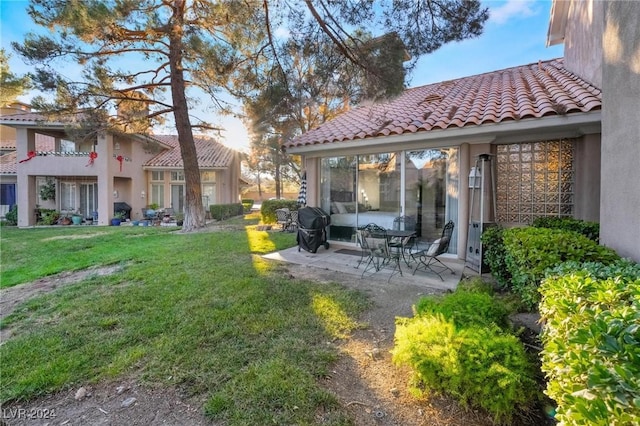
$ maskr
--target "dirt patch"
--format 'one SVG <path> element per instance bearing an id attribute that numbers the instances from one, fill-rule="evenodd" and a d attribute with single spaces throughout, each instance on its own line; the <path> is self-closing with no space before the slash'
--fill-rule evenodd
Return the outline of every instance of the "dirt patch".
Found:
<path id="1" fill-rule="evenodd" d="M 487 413 L 462 407 L 452 399 L 440 396 L 419 400 L 409 393 L 410 370 L 394 366 L 391 360 L 396 317 L 412 317 L 412 306 L 422 296 L 442 291 L 414 284 L 390 285 L 385 280 L 351 278 L 342 273 L 300 265 L 288 264 L 282 268 L 291 279 L 308 279 L 318 282 L 338 282 L 368 294 L 374 305 L 359 319 L 368 326 L 354 333 L 350 338 L 336 342 L 340 355 L 329 376 L 321 380 L 321 385 L 337 396 L 340 403 L 349 412 L 356 425 L 405 426 L 432 425 L 464 426 L 473 425 L 484 426 L 493 424 Z M 140 385 L 134 377 L 126 381 L 84 385 L 84 396 L 78 397 L 78 387 L 23 403 L 13 403 L 2 408 L 4 420 L 8 425 L 216 425 L 202 415 L 203 399 L 183 398 L 179 391 L 172 387 L 159 388 Z M 31 296 L 83 278 L 99 272 L 94 269 L 62 276 L 53 277 L 24 285 L 12 295 L 12 306 Z M 43 414 L 45 409 L 55 413 L 56 418 L 28 420 L 14 416 L 20 408 L 26 414 Z M 515 424 L 526 426 L 549 424 L 542 416 L 534 415 L 520 418 Z M 220 230 L 220 227 L 207 227 L 200 232 Z M 106 269 L 101 273 L 112 273 L 116 271 Z M 3 305 L 2 314 L 7 315 Z M 5 303 L 5 292 L 1 301 Z M 30 286 L 39 288 L 26 289 Z"/>
<path id="2" fill-rule="evenodd" d="M 23 404 L 13 404 L 2 408 L 4 423 L 0 420 L 0 425 L 22 425 L 26 426 L 45 425 L 131 425 L 150 426 L 157 425 L 178 426 L 191 425 L 196 426 L 213 424 L 203 416 L 201 408 L 203 401 L 193 400 L 187 403 L 174 388 L 154 388 L 146 386 L 139 386 L 134 380 L 120 382 L 104 383 L 64 391 Z"/>
<path id="3" fill-rule="evenodd" d="M 12 313 L 18 305 L 35 296 L 47 293 L 64 286 L 82 281 L 93 276 L 101 276 L 110 275 L 121 270 L 123 265 L 110 265 L 108 266 L 90 268 L 83 270 L 71 272 L 66 272 L 42 278 L 34 282 L 26 283 L 0 290 L 0 319 L 4 319 Z M 11 328 L 0 329 L 0 345 L 12 336 Z"/>

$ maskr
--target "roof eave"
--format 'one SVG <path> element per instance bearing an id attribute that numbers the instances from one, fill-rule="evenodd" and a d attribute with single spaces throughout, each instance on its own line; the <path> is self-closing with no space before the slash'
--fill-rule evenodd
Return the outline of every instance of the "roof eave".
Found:
<path id="1" fill-rule="evenodd" d="M 455 146 L 465 143 L 473 144 L 486 143 L 513 143 L 531 140 L 539 140 L 566 137 L 577 137 L 587 134 L 600 133 L 601 123 L 601 109 L 584 113 L 575 113 L 559 116 L 526 119 L 458 128 L 441 129 L 382 137 L 369 138 L 338 142 L 308 145 L 287 148 L 287 153 L 311 156 L 329 155 L 333 152 L 338 152 L 343 155 L 358 154 L 363 153 L 365 148 L 367 153 L 384 152 L 389 152 L 391 147 L 399 147 L 396 149 L 422 149 L 430 147 L 438 147 Z"/>
<path id="2" fill-rule="evenodd" d="M 0 119 L 0 125 L 4 125 L 10 127 L 23 128 L 46 129 L 54 129 L 63 130 L 68 123 L 58 122 L 36 121 L 22 121 L 6 120 Z"/>
<path id="3" fill-rule="evenodd" d="M 546 45 L 547 47 L 563 43 L 565 38 L 565 33 L 569 9 L 571 4 L 571 0 L 553 0 L 550 16 L 549 26 L 548 28 Z"/>

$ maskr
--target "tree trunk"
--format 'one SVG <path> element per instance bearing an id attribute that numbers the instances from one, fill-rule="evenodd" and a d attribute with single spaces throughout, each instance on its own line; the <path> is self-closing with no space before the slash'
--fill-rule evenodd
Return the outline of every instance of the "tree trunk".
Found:
<path id="1" fill-rule="evenodd" d="M 202 199 L 201 182 L 196 149 L 189 117 L 185 88 L 184 74 L 182 65 L 184 4 L 184 0 L 175 0 L 173 6 L 173 12 L 172 27 L 169 33 L 169 53 L 171 76 L 171 90 L 174 109 L 174 116 L 184 168 L 185 182 L 185 195 L 183 232 L 188 232 L 205 226 L 205 214 Z"/>
<path id="2" fill-rule="evenodd" d="M 277 199 L 283 198 L 282 197 L 281 190 L 280 163 L 279 158 L 276 154 L 275 171 L 274 177 L 275 187 L 275 195 Z"/>

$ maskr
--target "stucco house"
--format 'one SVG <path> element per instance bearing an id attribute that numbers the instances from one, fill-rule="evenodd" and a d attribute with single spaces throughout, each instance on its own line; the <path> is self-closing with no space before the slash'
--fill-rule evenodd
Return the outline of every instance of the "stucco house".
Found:
<path id="1" fill-rule="evenodd" d="M 548 33 L 550 42 L 565 41 L 565 57 L 408 89 L 395 99 L 355 108 L 308 132 L 284 143 L 287 153 L 301 155 L 307 174 L 307 201 L 309 205 L 319 206 L 332 215 L 328 239 L 355 243 L 355 228 L 371 222 L 390 227 L 394 216 L 405 215 L 415 217 L 419 237 L 426 240 L 435 239 L 448 219 L 457 225 L 449 252 L 461 259 L 466 259 L 469 225 L 478 207 L 470 205 L 477 159 L 486 158 L 494 175 L 495 187 L 483 194 L 484 220 L 510 226 L 529 223 L 539 216 L 568 216 L 601 223 L 601 242 L 617 250 L 621 255 L 640 260 L 640 125 L 640 69 L 639 27 L 635 21 L 640 14 L 640 2 L 555 1 Z M 614 63 L 609 63 L 609 33 L 615 27 L 618 52 Z"/>
<path id="2" fill-rule="evenodd" d="M 18 207 L 18 225 L 23 227 L 35 225 L 36 219 L 34 212 L 37 207 L 58 210 L 62 212 L 78 212 L 89 219 L 97 211 L 98 225 L 108 225 L 116 210 L 125 206 L 130 209 L 130 219 L 141 218 L 143 208 L 150 204 L 156 204 L 161 208 L 172 208 L 175 213 L 183 212 L 185 188 L 184 171 L 177 135 L 118 134 L 107 132 L 100 133 L 91 141 L 75 142 L 65 131 L 68 122 L 53 122 L 36 113 L 23 112 L 0 117 L 0 124 L 9 138 L 14 130 L 15 152 L 7 151 L 0 159 L 0 176 L 4 190 L 9 194 L 12 185 Z M 213 204 L 238 203 L 240 195 L 240 153 L 209 138 L 196 137 L 196 147 L 201 178 L 204 209 Z M 55 199 L 42 199 L 41 190 L 46 184 L 55 187 Z"/>

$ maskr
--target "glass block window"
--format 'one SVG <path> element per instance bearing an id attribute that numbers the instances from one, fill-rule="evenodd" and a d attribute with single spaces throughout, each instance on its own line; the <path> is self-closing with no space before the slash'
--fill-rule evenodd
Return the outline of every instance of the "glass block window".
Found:
<path id="1" fill-rule="evenodd" d="M 558 141 L 549 141 L 502 145 L 497 145 L 497 186 L 496 191 L 497 203 L 497 222 L 507 222 L 529 224 L 537 217 L 550 216 L 572 216 L 574 209 L 574 181 L 575 175 L 574 166 L 575 144 L 574 140 L 563 139 Z"/>

